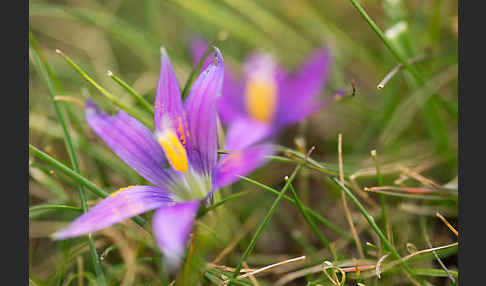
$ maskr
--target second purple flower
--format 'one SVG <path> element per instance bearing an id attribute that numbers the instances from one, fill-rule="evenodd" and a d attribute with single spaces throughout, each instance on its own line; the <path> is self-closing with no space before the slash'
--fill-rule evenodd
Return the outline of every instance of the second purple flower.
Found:
<path id="1" fill-rule="evenodd" d="M 271 55 L 262 53 L 255 53 L 249 56 L 244 64 L 242 76 L 238 78 L 226 67 L 221 97 L 217 101 L 218 112 L 223 122 L 228 125 L 226 148 L 230 150 L 236 150 L 275 135 L 286 126 L 301 121 L 320 108 L 324 103 L 317 99 L 327 80 L 330 64 L 329 54 L 323 49 L 318 49 L 294 73 L 290 73 L 280 66 Z M 191 44 L 191 53 L 195 62 L 200 61 L 208 45 L 201 39 L 195 39 Z M 203 66 L 207 65 L 207 61 Z"/>

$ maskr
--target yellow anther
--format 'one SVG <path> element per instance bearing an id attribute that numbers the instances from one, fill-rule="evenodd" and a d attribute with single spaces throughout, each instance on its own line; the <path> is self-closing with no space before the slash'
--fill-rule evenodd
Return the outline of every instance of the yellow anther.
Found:
<path id="1" fill-rule="evenodd" d="M 177 131 L 180 137 L 181 141 L 183 145 L 186 145 L 186 134 L 185 136 L 182 120 L 179 116 L 178 120 L 178 124 Z"/>
<path id="2" fill-rule="evenodd" d="M 186 152 L 184 148 L 176 134 L 172 129 L 168 129 L 161 133 L 158 137 L 158 142 L 162 147 L 167 158 L 174 169 L 185 173 L 188 169 L 188 162 Z"/>
<path id="3" fill-rule="evenodd" d="M 277 106 L 277 86 L 273 81 L 264 79 L 260 79 L 250 79 L 247 85 L 245 100 L 246 108 L 251 117 L 259 121 L 266 122 L 270 122 L 273 118 L 275 114 Z"/>
<path id="4" fill-rule="evenodd" d="M 111 197 L 112 195 L 112 197 L 117 195 L 121 192 L 129 188 L 135 187 L 133 186 L 128 186 L 126 187 L 120 188 L 120 189 L 110 194 Z"/>

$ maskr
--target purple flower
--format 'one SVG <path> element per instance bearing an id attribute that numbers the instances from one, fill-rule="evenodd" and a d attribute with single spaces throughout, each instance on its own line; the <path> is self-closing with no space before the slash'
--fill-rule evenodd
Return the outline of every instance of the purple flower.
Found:
<path id="1" fill-rule="evenodd" d="M 242 78 L 238 78 L 226 68 L 222 90 L 222 95 L 217 102 L 218 112 L 223 122 L 228 125 L 227 140 L 227 150 L 235 150 L 230 147 L 240 148 L 248 146 L 263 139 L 273 136 L 284 127 L 302 120 L 320 108 L 324 103 L 317 98 L 326 81 L 330 64 L 330 57 L 324 49 L 319 49 L 312 54 L 310 58 L 305 61 L 295 73 L 288 73 L 283 67 L 279 66 L 271 55 L 260 53 L 254 53 L 245 61 Z M 208 46 L 202 39 L 196 38 L 191 43 L 191 53 L 194 61 L 199 62 Z M 243 139 L 242 134 L 248 134 Z"/>
<path id="2" fill-rule="evenodd" d="M 182 100 L 178 83 L 166 52 L 162 49 L 160 78 L 158 84 L 154 110 L 155 134 L 134 118 L 121 111 L 115 116 L 110 116 L 102 112 L 95 103 L 89 100 L 86 105 L 86 118 L 88 123 L 97 134 L 120 158 L 154 186 L 130 186 L 119 190 L 103 200 L 86 213 L 74 220 L 72 224 L 52 235 L 56 239 L 64 239 L 94 232 L 148 211 L 156 209 L 152 225 L 155 239 L 171 269 L 177 269 L 184 255 L 186 245 L 197 213 L 201 203 L 207 201 L 215 190 L 228 185 L 238 180 L 240 175 L 245 175 L 263 164 L 266 156 L 272 153 L 272 147 L 266 144 L 256 145 L 224 155 L 218 161 L 217 146 L 217 123 L 216 98 L 220 95 L 224 71 L 224 64 L 220 52 L 215 47 L 215 56 L 194 82 L 184 104 Z"/>

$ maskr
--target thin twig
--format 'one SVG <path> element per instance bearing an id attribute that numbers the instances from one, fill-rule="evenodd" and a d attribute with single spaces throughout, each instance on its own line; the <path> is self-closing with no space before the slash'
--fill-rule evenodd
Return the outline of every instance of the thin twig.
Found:
<path id="1" fill-rule="evenodd" d="M 241 279 L 247 277 L 251 275 L 254 275 L 267 270 L 277 267 L 284 264 L 290 263 L 296 261 L 303 260 L 307 257 L 305 256 L 301 256 L 299 257 L 290 259 L 283 261 L 270 265 L 264 267 L 242 275 L 238 276 L 237 280 L 238 279 Z"/>
<path id="2" fill-rule="evenodd" d="M 249 277 L 250 280 L 254 286 L 259 286 L 259 284 L 255 277 L 251 274 L 253 273 L 247 273 Z M 243 262 L 243 265 L 245 270 L 249 269 L 248 264 L 245 262 Z"/>
<path id="3" fill-rule="evenodd" d="M 69 96 L 55 96 L 54 99 L 56 101 L 62 101 L 74 103 L 83 108 L 85 107 L 85 102 L 81 101 L 80 99 Z"/>
<path id="4" fill-rule="evenodd" d="M 419 165 L 411 170 L 413 173 L 418 174 L 428 169 L 438 163 L 438 161 L 436 160 L 428 160 Z M 394 184 L 399 185 L 409 178 L 409 176 L 405 174 L 400 174 L 400 177 L 394 181 Z"/>
<path id="5" fill-rule="evenodd" d="M 430 241 L 427 231 L 426 226 L 426 221 L 425 223 L 426 218 L 425 217 L 421 217 L 420 221 L 420 225 L 426 242 L 428 247 L 431 248 L 433 247 Z M 433 251 L 432 251 L 434 256 L 441 267 L 446 271 L 447 275 L 452 282 L 454 283 L 455 281 L 454 277 L 453 277 L 449 271 L 449 270 L 445 265 L 435 250 Z"/>
<path id="6" fill-rule="evenodd" d="M 458 231 L 443 217 L 438 211 L 436 214 L 437 218 L 438 217 L 442 220 L 444 224 L 446 224 L 447 227 L 457 236 L 458 236 Z"/>
<path id="7" fill-rule="evenodd" d="M 404 173 L 410 177 L 427 186 L 435 188 L 440 188 L 440 185 L 437 183 L 413 171 L 408 168 L 403 166 L 399 166 L 400 171 Z"/>
<path id="8" fill-rule="evenodd" d="M 344 210 L 345 210 L 346 217 L 350 226 L 351 231 L 357 247 L 358 252 L 361 258 L 364 258 L 364 253 L 361 245 L 360 240 L 353 223 L 351 213 L 347 204 L 346 196 L 343 190 L 341 190 L 341 196 Z M 342 135 L 340 132 L 338 135 L 338 150 L 339 170 L 339 174 L 341 183 L 344 185 L 343 163 L 342 154 Z"/>
<path id="9" fill-rule="evenodd" d="M 385 76 L 381 82 L 377 85 L 377 89 L 379 90 L 383 89 L 388 82 L 400 71 L 403 69 L 404 65 L 401 63 L 400 63 Z M 428 57 L 425 55 L 419 55 L 417 56 L 412 58 L 406 61 L 410 64 L 412 64 L 416 62 L 422 61 Z"/>

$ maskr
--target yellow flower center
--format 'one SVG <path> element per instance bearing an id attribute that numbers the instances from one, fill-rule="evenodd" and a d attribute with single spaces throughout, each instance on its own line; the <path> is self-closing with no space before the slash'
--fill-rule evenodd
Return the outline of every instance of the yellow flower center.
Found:
<path id="1" fill-rule="evenodd" d="M 245 102 L 247 111 L 251 117 L 259 121 L 267 123 L 272 121 L 276 111 L 277 103 L 277 87 L 275 83 L 271 80 L 262 79 L 254 78 L 249 80 L 246 90 Z"/>
<path id="2" fill-rule="evenodd" d="M 157 136 L 158 141 L 163 149 L 165 154 L 173 168 L 181 172 L 186 172 L 188 169 L 188 162 L 185 148 L 180 141 L 176 133 L 171 129 L 167 129 Z"/>

